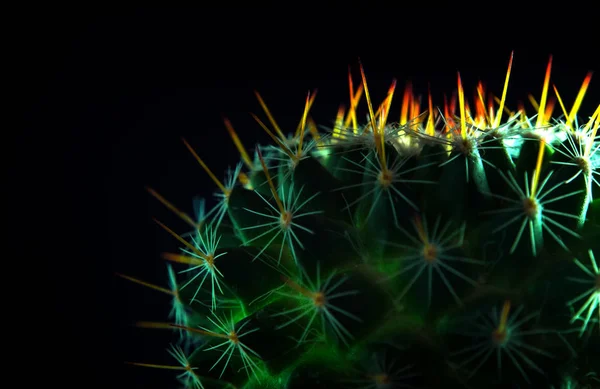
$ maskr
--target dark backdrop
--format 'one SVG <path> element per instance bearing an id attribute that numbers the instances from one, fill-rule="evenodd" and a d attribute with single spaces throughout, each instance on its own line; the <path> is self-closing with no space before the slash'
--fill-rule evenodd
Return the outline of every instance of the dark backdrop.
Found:
<path id="1" fill-rule="evenodd" d="M 531 92 L 538 98 L 549 54 L 554 54 L 553 80 L 569 106 L 587 71 L 600 68 L 592 50 L 593 33 L 581 31 L 556 30 L 551 18 L 538 27 L 514 15 L 502 25 L 492 21 L 472 23 L 464 17 L 444 12 L 404 14 L 400 11 L 367 13 L 359 9 L 348 15 L 293 9 L 282 10 L 180 9 L 76 9 L 68 7 L 23 11 L 19 29 L 14 31 L 18 88 L 13 100 L 18 102 L 20 119 L 16 131 L 5 131 L 16 146 L 7 148 L 11 198 L 8 209 L 19 244 L 13 260 L 19 272 L 4 279 L 26 285 L 28 292 L 18 305 L 34 316 L 25 323 L 35 328 L 18 341 L 31 338 L 33 345 L 19 349 L 34 359 L 39 373 L 25 376 L 68 387 L 166 388 L 172 382 L 170 373 L 122 365 L 124 360 L 167 362 L 164 334 L 129 327 L 136 320 L 163 320 L 168 310 L 166 297 L 113 276 L 117 271 L 165 286 L 167 272 L 159 252 L 176 249 L 176 242 L 151 221 L 155 216 L 181 232 L 184 225 L 144 191 L 150 185 L 185 211 L 191 212 L 193 196 L 209 196 L 216 188 L 182 144 L 180 137 L 186 137 L 218 176 L 239 157 L 223 126 L 222 114 L 230 118 L 247 148 L 267 139 L 248 112 L 262 113 L 252 91 L 259 90 L 283 128 L 294 128 L 301 115 L 306 91 L 319 88 L 312 114 L 318 123 L 330 124 L 340 103 L 348 101 L 347 68 L 351 65 L 358 83 L 358 56 L 364 64 L 374 100 L 381 101 L 393 77 L 399 80 L 393 115 L 398 115 L 401 90 L 407 79 L 424 95 L 430 82 L 435 104 L 454 89 L 459 69 L 470 97 L 479 78 L 500 95 L 510 51 L 516 50 L 508 101 L 513 105 Z M 600 100 L 598 80 L 593 80 L 585 104 L 588 114 Z"/>

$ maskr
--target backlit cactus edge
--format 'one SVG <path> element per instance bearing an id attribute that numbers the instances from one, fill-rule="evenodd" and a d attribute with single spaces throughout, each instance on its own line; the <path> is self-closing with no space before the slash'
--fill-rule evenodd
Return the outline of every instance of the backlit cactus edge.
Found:
<path id="1" fill-rule="evenodd" d="M 173 296 L 171 321 L 137 323 L 142 327 L 172 330 L 178 338 L 168 350 L 173 362 L 139 360 L 135 365 L 178 370 L 180 380 L 186 388 L 416 388 L 432 387 L 503 388 L 521 387 L 550 388 L 598 387 L 600 383 L 600 227 L 600 159 L 598 135 L 600 106 L 582 123 L 576 115 L 592 76 L 587 74 L 571 108 L 551 86 L 549 62 L 539 102 L 530 97 L 536 115 L 527 116 L 524 107 L 512 112 L 505 104 L 512 64 L 511 56 L 502 95 L 488 97 L 480 83 L 472 100 L 466 99 L 459 74 L 456 98 L 435 109 L 429 97 L 424 111 L 408 86 L 403 93 L 399 121 L 392 123 L 390 113 L 396 82 L 379 106 L 371 99 L 362 65 L 361 82 L 354 86 L 350 75 L 350 108 L 340 108 L 333 128 L 318 131 L 309 113 L 316 94 L 309 94 L 298 128 L 286 137 L 258 94 L 266 119 L 254 118 L 274 142 L 248 153 L 227 120 L 225 124 L 242 159 L 221 182 L 186 141 L 185 146 L 218 186 L 218 204 L 205 213 L 203 201 L 192 219 L 151 189 L 150 193 L 192 226 L 181 235 L 157 221 L 181 246 L 180 252 L 162 254 L 168 261 L 169 287 L 161 288 L 128 276 L 122 276 Z M 359 102 L 369 110 L 365 124 L 358 122 L 356 112 Z"/>

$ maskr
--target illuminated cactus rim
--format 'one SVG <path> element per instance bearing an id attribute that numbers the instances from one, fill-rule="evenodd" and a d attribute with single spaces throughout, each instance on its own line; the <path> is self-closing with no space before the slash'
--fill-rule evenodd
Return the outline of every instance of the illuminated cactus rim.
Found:
<path id="1" fill-rule="evenodd" d="M 399 122 L 391 123 L 390 109 L 396 86 L 395 80 L 380 106 L 373 105 L 364 70 L 360 65 L 361 82 L 355 87 L 350 73 L 350 109 L 340 108 L 332 128 L 319 130 L 309 113 L 316 93 L 309 93 L 298 127 L 288 136 L 281 130 L 260 95 L 256 94 L 268 120 L 253 117 L 274 142 L 248 153 L 228 120 L 224 123 L 242 157 L 222 183 L 185 139 L 184 144 L 219 188 L 217 205 L 205 212 L 204 201 L 197 202 L 195 218 L 184 214 L 151 188 L 150 193 L 191 226 L 182 236 L 160 222 L 156 222 L 182 244 L 180 252 L 162 254 L 165 259 L 183 266 L 178 272 L 168 265 L 169 288 L 155 286 L 128 276 L 123 277 L 172 296 L 171 322 L 138 322 L 141 327 L 173 330 L 174 340 L 168 351 L 174 363 L 150 361 L 133 365 L 179 370 L 181 383 L 187 388 L 316 388 L 529 387 L 566 388 L 598 385 L 600 316 L 600 273 L 599 268 L 600 216 L 599 139 L 600 105 L 582 125 L 576 116 L 592 77 L 588 73 L 571 108 L 567 107 L 555 87 L 550 91 L 551 60 L 548 64 L 540 100 L 529 98 L 537 114 L 528 117 L 523 106 L 513 112 L 505 104 L 512 65 L 511 56 L 501 97 L 488 97 L 481 82 L 471 103 L 466 99 L 459 73 L 456 98 L 435 109 L 430 95 L 424 111 L 408 84 L 402 97 Z M 366 100 L 367 122 L 358 123 L 357 106 Z M 551 117 L 559 106 L 563 115 Z"/>

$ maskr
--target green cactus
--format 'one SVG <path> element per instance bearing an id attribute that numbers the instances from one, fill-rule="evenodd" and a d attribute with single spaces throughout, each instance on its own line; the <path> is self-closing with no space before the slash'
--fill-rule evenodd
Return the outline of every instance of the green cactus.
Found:
<path id="1" fill-rule="evenodd" d="M 254 116 L 274 144 L 257 147 L 252 158 L 242 145 L 228 120 L 225 124 L 243 158 L 221 183 L 187 141 L 186 147 L 218 186 L 219 203 L 206 213 L 202 202 L 194 219 L 184 214 L 151 189 L 150 193 L 192 226 L 190 233 L 179 235 L 161 222 L 157 223 L 182 244 L 180 252 L 163 254 L 164 259 L 184 265 L 177 274 L 169 267 L 170 288 L 163 288 L 125 277 L 173 296 L 172 322 L 140 322 L 139 326 L 170 330 L 178 340 L 168 349 L 174 364 L 138 363 L 134 365 L 180 370 L 180 380 L 186 388 L 427 388 L 442 387 L 489 388 L 553 388 L 598 387 L 600 315 L 600 195 L 598 137 L 600 107 L 581 125 L 576 117 L 592 74 L 588 74 L 570 111 L 555 92 L 564 114 L 553 118 L 554 99 L 549 98 L 550 62 L 535 116 L 527 116 L 523 108 L 513 112 L 505 106 L 512 56 L 501 98 L 485 102 L 482 86 L 470 106 L 458 76 L 458 99 L 435 111 L 430 98 L 425 112 L 409 89 L 405 91 L 398 124 L 388 120 L 396 83 L 376 110 L 373 105 L 362 66 L 360 85 L 355 90 L 350 77 L 351 103 L 347 113 L 341 108 L 333 128 L 320 132 L 308 114 L 316 94 L 308 94 L 301 122 L 290 136 L 284 134 L 258 94 L 270 126 Z M 364 94 L 369 118 L 363 126 L 357 122 L 357 105 Z"/>

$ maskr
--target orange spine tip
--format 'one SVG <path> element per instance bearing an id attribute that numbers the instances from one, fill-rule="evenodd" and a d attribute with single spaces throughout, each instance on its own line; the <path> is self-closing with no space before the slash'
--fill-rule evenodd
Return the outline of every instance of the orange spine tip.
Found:
<path id="1" fill-rule="evenodd" d="M 311 96 L 310 91 L 309 91 L 306 98 L 305 106 L 301 121 L 299 137 L 298 141 L 297 154 L 296 154 L 298 158 L 300 158 L 302 154 L 302 149 L 305 131 L 307 118 L 311 103 Z"/>
<path id="2" fill-rule="evenodd" d="M 377 134 L 377 130 L 375 122 L 375 115 L 372 104 L 367 84 L 366 77 L 362 64 L 360 64 L 360 69 L 362 80 L 363 85 L 368 106 L 370 120 L 371 128 L 375 135 Z"/>
<path id="3" fill-rule="evenodd" d="M 203 258 L 207 257 L 203 253 L 194 246 L 188 242 L 164 224 L 156 219 L 154 217 L 153 220 L 166 231 L 175 238 L 181 243 L 191 250 L 197 255 Z"/>
<path id="4" fill-rule="evenodd" d="M 412 84 L 409 82 L 407 82 L 404 91 L 401 108 L 400 125 L 405 125 L 408 121 L 409 108 L 412 106 Z"/>
<path id="5" fill-rule="evenodd" d="M 192 154 L 202 167 L 209 176 L 224 194 L 228 195 L 230 193 L 229 192 L 221 182 L 213 173 L 199 156 L 187 141 L 183 138 L 182 139 L 182 140 L 186 147 Z"/>
<path id="6" fill-rule="evenodd" d="M 146 187 L 146 190 L 172 212 L 175 214 L 188 224 L 193 227 L 199 229 L 199 225 L 190 217 L 185 213 L 176 208 L 173 204 L 166 200 L 166 199 L 153 189 L 149 187 Z"/>
<path id="7" fill-rule="evenodd" d="M 460 120 L 460 130 L 461 136 L 464 140 L 467 137 L 466 118 L 465 102 L 463 86 L 461 80 L 460 73 L 458 73 L 457 81 L 458 83 L 458 96 L 459 100 Z"/>
<path id="8" fill-rule="evenodd" d="M 426 134 L 430 136 L 434 136 L 435 132 L 434 131 L 434 112 L 433 108 L 432 97 L 430 88 L 430 84 L 428 82 L 428 108 L 429 112 L 428 117 L 426 128 Z"/>
<path id="9" fill-rule="evenodd" d="M 502 114 L 505 107 L 505 104 L 508 87 L 512 66 L 514 54 L 514 50 L 511 54 L 507 71 L 505 80 L 501 99 L 499 104 L 498 113 L 495 120 L 494 127 L 495 128 L 499 127 L 501 122 Z"/>
<path id="10" fill-rule="evenodd" d="M 273 140 L 278 146 L 278 147 L 288 155 L 292 161 L 297 162 L 297 156 L 290 151 L 288 147 L 269 130 L 266 126 L 255 114 L 251 113 L 251 115 L 254 119 L 261 127 Z"/>
<path id="11" fill-rule="evenodd" d="M 140 280 L 136 278 L 132 277 L 119 273 L 114 273 L 118 276 L 129 281 L 133 282 L 138 284 L 149 288 L 155 290 L 171 295 L 175 295 L 175 293 L 171 290 Z"/>
<path id="12" fill-rule="evenodd" d="M 243 161 L 248 169 L 252 169 L 253 167 L 252 161 L 238 136 L 231 123 L 229 119 L 223 118 L 225 126 L 237 149 L 241 156 Z"/>
<path id="13" fill-rule="evenodd" d="M 163 365 L 159 364 L 140 363 L 134 362 L 129 362 L 127 361 L 123 363 L 125 363 L 131 365 L 143 367 L 155 368 L 157 369 L 178 370 L 187 370 L 187 368 L 182 366 Z"/>
<path id="14" fill-rule="evenodd" d="M 308 113 L 312 107 L 313 104 L 317 93 L 319 91 L 316 89 L 311 93 L 309 90 L 307 100 L 308 98 L 307 108 L 304 110 Z M 301 120 L 297 127 L 295 134 L 297 138 L 300 134 L 301 129 L 303 125 L 302 118 Z M 307 117 L 305 120 L 308 120 L 308 114 Z"/>
<path id="15" fill-rule="evenodd" d="M 587 90 L 592 78 L 592 72 L 588 72 L 584 80 L 569 114 L 567 121 L 567 127 L 570 128 L 575 119 Z"/>
<path id="16" fill-rule="evenodd" d="M 364 91 L 364 87 L 360 83 L 355 94 L 351 94 L 351 98 L 350 102 L 351 102 L 350 108 L 348 112 L 348 115 L 344 123 L 344 128 L 348 128 L 352 123 L 352 128 L 355 132 L 358 128 L 357 126 L 356 109 Z"/>
<path id="17" fill-rule="evenodd" d="M 205 264 L 205 260 L 184 255 L 175 254 L 171 253 L 162 253 L 161 256 L 163 259 L 178 263 L 190 265 L 197 266 Z"/>
<path id="18" fill-rule="evenodd" d="M 536 128 L 541 127 L 544 123 L 546 104 L 548 94 L 548 90 L 550 82 L 551 69 L 552 65 L 552 55 L 550 58 L 546 70 L 543 87 L 542 94 L 539 105 L 538 111 L 538 115 L 536 123 Z"/>
<path id="19" fill-rule="evenodd" d="M 143 321 L 139 321 L 135 323 L 135 326 L 140 328 L 157 329 L 171 329 L 173 328 L 172 324 L 168 323 L 158 322 Z"/>
<path id="20" fill-rule="evenodd" d="M 390 109 L 394 95 L 397 82 L 394 78 L 390 87 L 388 90 L 385 106 L 385 115 L 382 119 L 382 128 L 384 128 L 387 122 L 387 120 L 389 116 Z"/>
<path id="21" fill-rule="evenodd" d="M 568 118 L 568 113 L 560 95 L 558 91 L 556 86 L 553 83 L 553 89 L 555 93 L 557 99 L 562 111 L 565 118 Z M 565 122 L 565 127 L 569 130 L 571 130 L 570 126 L 566 123 Z"/>
<path id="22" fill-rule="evenodd" d="M 272 115 L 266 104 L 262 98 L 258 91 L 255 91 L 255 94 L 263 110 L 267 116 L 270 122 L 279 136 L 281 140 L 285 140 L 285 136 Z"/>

